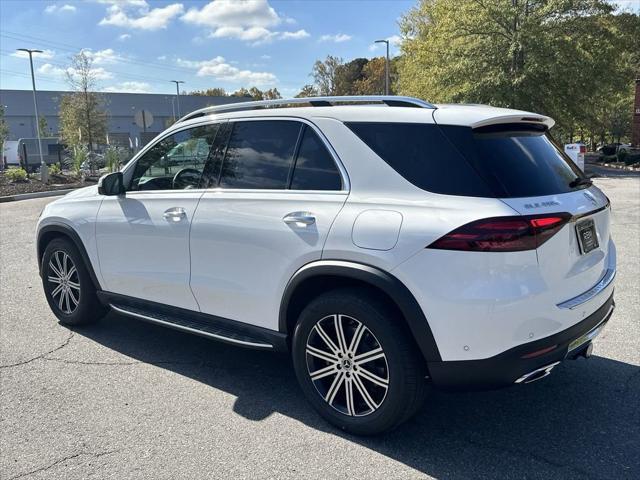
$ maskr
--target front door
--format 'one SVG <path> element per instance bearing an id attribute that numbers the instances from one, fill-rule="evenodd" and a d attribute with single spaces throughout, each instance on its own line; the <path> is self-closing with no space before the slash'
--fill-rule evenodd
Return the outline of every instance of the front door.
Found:
<path id="1" fill-rule="evenodd" d="M 193 221 L 190 240 L 192 260 L 191 286 L 202 312 L 276 330 L 280 301 L 284 287 L 296 270 L 307 263 L 321 258 L 322 249 L 331 225 L 347 198 L 346 186 L 334 159 L 320 135 L 312 126 L 295 120 L 275 119 L 235 121 L 223 136 L 229 136 L 225 155 L 212 162 L 212 188 L 202 196 Z"/>
<path id="2" fill-rule="evenodd" d="M 190 265 L 189 242 L 189 229 L 199 201 L 203 193 L 200 183 L 203 170 L 218 129 L 218 124 L 209 124 L 179 131 L 160 140 L 138 159 L 132 169 L 131 179 L 125 195 L 105 197 L 99 210 L 96 226 L 96 239 L 102 279 L 106 291 L 193 310 L 199 309 L 189 287 Z"/>

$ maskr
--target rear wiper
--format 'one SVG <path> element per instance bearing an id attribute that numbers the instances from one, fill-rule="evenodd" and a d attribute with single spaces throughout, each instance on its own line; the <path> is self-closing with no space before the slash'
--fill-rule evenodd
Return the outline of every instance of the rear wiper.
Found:
<path id="1" fill-rule="evenodd" d="M 587 185 L 591 186 L 593 183 L 590 179 L 582 177 L 579 177 L 570 182 L 568 186 L 571 188 L 574 188 L 581 185 Z"/>

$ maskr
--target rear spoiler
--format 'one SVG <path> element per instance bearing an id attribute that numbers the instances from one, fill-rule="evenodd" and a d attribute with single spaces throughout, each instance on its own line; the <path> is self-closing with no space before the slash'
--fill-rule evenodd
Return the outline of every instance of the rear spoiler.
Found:
<path id="1" fill-rule="evenodd" d="M 504 124 L 519 124 L 517 123 L 527 124 L 544 125 L 547 130 L 551 128 L 555 125 L 555 121 L 550 117 L 539 115 L 506 115 L 502 116 L 497 116 L 481 120 L 471 124 L 471 128 L 474 129 L 491 125 Z"/>

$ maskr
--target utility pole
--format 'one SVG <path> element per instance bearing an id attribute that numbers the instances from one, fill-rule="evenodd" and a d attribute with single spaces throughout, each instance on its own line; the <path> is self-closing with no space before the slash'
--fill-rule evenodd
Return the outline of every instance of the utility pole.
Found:
<path id="1" fill-rule="evenodd" d="M 36 131 L 37 135 L 41 169 L 41 180 L 45 183 L 48 179 L 48 169 L 46 164 L 44 161 L 42 152 L 41 139 L 40 125 L 37 105 L 36 92 L 36 88 L 33 64 L 32 57 L 33 53 L 43 53 L 42 50 L 21 48 L 16 50 L 26 52 L 27 52 L 29 56 L 32 85 L 35 116 Z"/>
<path id="2" fill-rule="evenodd" d="M 172 82 L 176 84 L 176 97 L 177 111 L 177 115 L 179 119 L 181 115 L 180 113 L 180 109 L 179 96 L 180 96 L 179 89 L 179 84 L 184 83 L 186 83 L 184 81 L 176 80 L 172 80 L 169 82 Z"/>
<path id="3" fill-rule="evenodd" d="M 389 40 L 377 40 L 373 43 L 385 43 L 386 45 L 386 51 L 385 74 L 385 95 L 389 95 L 389 79 L 390 81 L 389 72 L 390 63 L 389 54 Z"/>

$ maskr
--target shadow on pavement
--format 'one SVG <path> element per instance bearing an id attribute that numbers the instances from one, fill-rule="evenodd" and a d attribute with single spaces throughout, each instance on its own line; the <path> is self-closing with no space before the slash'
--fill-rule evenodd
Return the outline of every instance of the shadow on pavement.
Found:
<path id="1" fill-rule="evenodd" d="M 316 414 L 301 395 L 288 356 L 234 347 L 111 314 L 104 321 L 88 328 L 78 329 L 77 333 L 136 360 L 160 366 L 236 396 L 233 412 L 258 422 L 275 412 L 289 416 L 315 429 L 340 436 L 437 478 L 640 478 L 640 367 L 596 356 L 588 360 L 581 359 L 560 365 L 551 376 L 537 383 L 490 392 L 461 394 L 450 394 L 433 391 L 419 414 L 397 430 L 380 437 L 352 437 L 331 427 Z"/>

